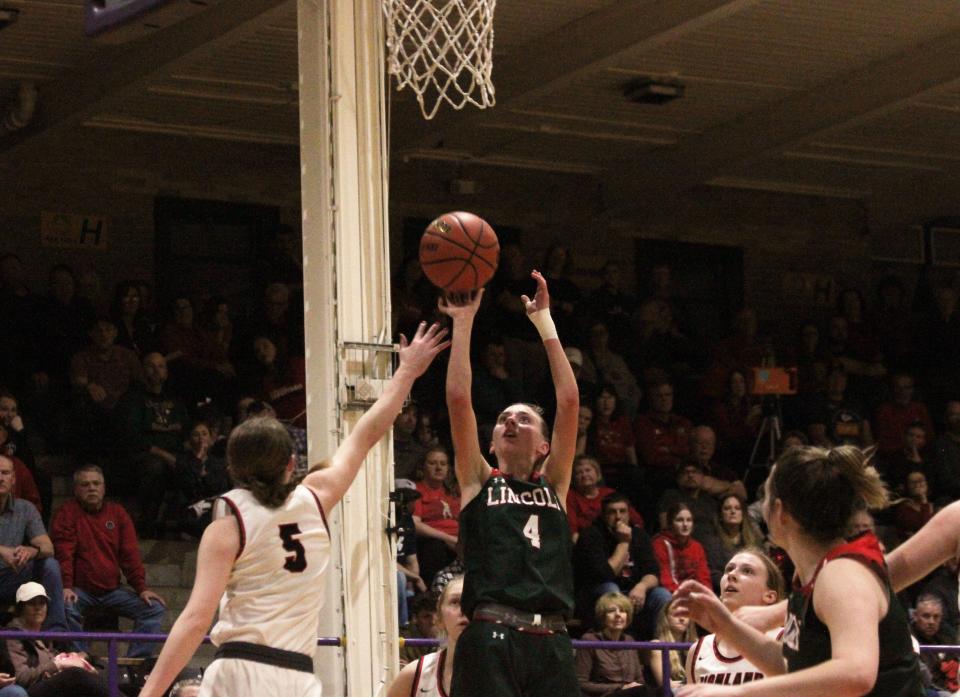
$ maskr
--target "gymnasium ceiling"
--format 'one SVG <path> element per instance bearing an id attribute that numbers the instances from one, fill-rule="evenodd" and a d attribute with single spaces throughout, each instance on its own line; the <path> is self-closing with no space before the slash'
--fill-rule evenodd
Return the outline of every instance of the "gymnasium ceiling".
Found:
<path id="1" fill-rule="evenodd" d="M 960 2 L 946 0 L 499 0 L 496 9 L 494 74 L 498 105 L 492 110 L 443 111 L 432 123 L 423 121 L 408 91 L 391 93 L 392 156 L 491 165 L 522 176 L 525 170 L 585 173 L 602 181 L 615 208 L 641 200 L 660 201 L 700 186 L 780 192 L 879 203 L 896 200 L 904 216 L 917 222 L 956 212 L 960 201 Z M 0 31 L 0 108 L 10 104 L 19 84 L 30 81 L 39 87 L 39 106 L 32 126 L 14 134 L 0 135 L 0 157 L 27 153 L 52 135 L 110 129 L 296 148 L 298 124 L 296 1 L 283 0 L 174 0 L 196 11 L 190 19 L 146 32 L 133 42 L 113 45 L 82 37 L 83 0 L 0 0 L 0 8 L 19 9 L 18 21 Z M 682 98 L 660 105 L 631 103 L 622 96 L 623 84 L 640 77 L 677 81 L 686 88 Z"/>

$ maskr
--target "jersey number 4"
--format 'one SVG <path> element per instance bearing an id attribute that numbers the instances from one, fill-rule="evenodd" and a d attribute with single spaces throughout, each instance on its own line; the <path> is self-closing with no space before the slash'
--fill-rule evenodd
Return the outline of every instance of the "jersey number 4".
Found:
<path id="1" fill-rule="evenodd" d="M 300 535 L 301 532 L 297 523 L 279 524 L 279 533 L 283 543 L 283 548 L 288 551 L 293 552 L 293 555 L 286 557 L 283 568 L 293 573 L 300 573 L 304 571 L 307 565 L 305 554 L 305 549 L 301 543 L 295 536 Z"/>
<path id="2" fill-rule="evenodd" d="M 534 514 L 530 516 L 523 529 L 524 536 L 528 538 L 532 546 L 537 549 L 541 548 L 541 543 L 539 527 L 539 516 Z"/>

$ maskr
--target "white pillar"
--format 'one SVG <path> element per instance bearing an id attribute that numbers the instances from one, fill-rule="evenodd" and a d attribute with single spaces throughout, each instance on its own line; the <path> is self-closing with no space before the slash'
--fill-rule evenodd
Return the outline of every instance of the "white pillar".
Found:
<path id="1" fill-rule="evenodd" d="M 389 337 L 389 273 L 386 177 L 387 173 L 381 13 L 380 0 L 298 0 L 303 234 L 309 436 L 311 464 L 329 455 L 360 414 L 341 408 L 337 387 L 348 368 L 338 347 L 345 342 L 375 342 Z M 370 696 L 382 693 L 396 666 L 397 632 L 394 558 L 383 530 L 388 526 L 386 501 L 392 472 L 392 449 L 389 437 L 372 450 L 359 477 L 329 519 L 336 546 L 335 567 L 328 576 L 328 598 L 321 622 L 321 635 L 346 635 L 346 649 L 320 648 L 317 664 L 326 695 Z"/>

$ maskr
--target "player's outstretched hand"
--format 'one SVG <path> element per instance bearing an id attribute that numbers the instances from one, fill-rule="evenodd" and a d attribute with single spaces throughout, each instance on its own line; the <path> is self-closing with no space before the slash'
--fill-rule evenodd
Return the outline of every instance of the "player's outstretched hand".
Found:
<path id="1" fill-rule="evenodd" d="M 681 614 L 688 616 L 690 620 L 711 632 L 717 632 L 722 625 L 732 619 L 731 614 L 711 589 L 696 581 L 688 580 L 681 584 L 674 595 L 675 606 Z"/>
<path id="2" fill-rule="evenodd" d="M 731 697 L 737 694 L 737 688 L 730 686 L 720 686 L 709 684 L 696 684 L 694 685 L 685 685 L 679 688 L 677 692 L 677 697 Z"/>
<path id="3" fill-rule="evenodd" d="M 520 295 L 528 315 L 534 312 L 550 308 L 550 298 L 546 280 L 542 274 L 536 270 L 532 270 L 531 277 L 537 282 L 537 290 L 532 301 L 527 295 Z"/>
<path id="4" fill-rule="evenodd" d="M 450 341 L 443 341 L 449 331 L 435 322 L 427 328 L 426 322 L 421 322 L 411 342 L 401 333 L 400 338 L 400 366 L 410 369 L 418 377 L 425 372 L 435 357 L 450 345 Z"/>
<path id="5" fill-rule="evenodd" d="M 475 316 L 480 307 L 485 288 L 474 291 L 465 293 L 447 293 L 440 297 L 438 301 L 438 309 L 444 314 L 449 316 L 453 319 L 472 317 Z"/>

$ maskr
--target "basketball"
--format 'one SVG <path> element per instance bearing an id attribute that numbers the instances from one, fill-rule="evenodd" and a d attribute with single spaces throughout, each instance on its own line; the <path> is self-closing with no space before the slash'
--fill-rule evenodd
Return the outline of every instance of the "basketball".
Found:
<path id="1" fill-rule="evenodd" d="M 499 243 L 495 232 L 485 220 L 469 212 L 450 212 L 441 215 L 429 224 L 421 238 L 419 249 L 419 259 L 423 272 L 434 285 L 449 293 L 464 293 L 480 289 L 490 280 L 497 268 L 499 257 Z"/>

